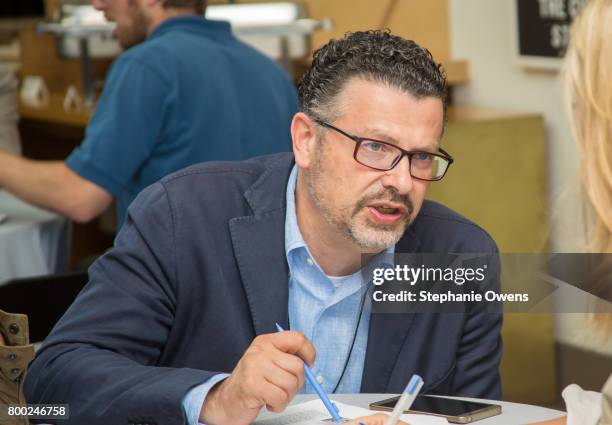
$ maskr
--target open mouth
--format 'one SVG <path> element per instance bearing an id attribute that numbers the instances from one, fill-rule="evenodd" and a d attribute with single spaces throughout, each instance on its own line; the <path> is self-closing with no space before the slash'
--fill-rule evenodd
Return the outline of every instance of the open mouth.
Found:
<path id="1" fill-rule="evenodd" d="M 382 203 L 378 204 L 372 204 L 367 207 L 370 217 L 374 222 L 381 224 L 392 224 L 396 223 L 406 216 L 407 212 L 406 208 L 404 206 Z"/>
<path id="2" fill-rule="evenodd" d="M 395 214 L 400 213 L 400 210 L 398 208 L 384 207 L 372 207 L 374 208 L 379 212 L 382 214 L 386 214 L 391 215 Z"/>

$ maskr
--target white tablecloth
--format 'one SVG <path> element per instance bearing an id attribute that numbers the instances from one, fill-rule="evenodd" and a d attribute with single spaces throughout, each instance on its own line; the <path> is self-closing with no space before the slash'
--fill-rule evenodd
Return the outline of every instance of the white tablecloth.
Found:
<path id="1" fill-rule="evenodd" d="M 67 219 L 58 215 L 32 206 L 16 198 L 5 191 L 0 190 L 0 214 L 7 214 L 8 218 L 0 224 L 0 285 L 14 278 L 38 276 L 66 271 L 68 267 L 69 249 L 69 223 Z"/>
<path id="2" fill-rule="evenodd" d="M 555 410 L 529 405 L 499 401 L 462 398 L 464 400 L 474 401 L 488 403 L 497 404 L 502 406 L 502 414 L 500 415 L 475 422 L 480 425 L 509 425 L 526 424 L 553 419 L 563 416 L 566 413 Z M 370 403 L 392 397 L 394 394 L 334 394 L 329 397 L 339 402 L 360 407 L 367 408 Z M 316 395 L 299 395 L 294 398 L 293 403 L 300 403 L 314 399 Z M 380 413 L 374 411 L 371 413 Z"/>

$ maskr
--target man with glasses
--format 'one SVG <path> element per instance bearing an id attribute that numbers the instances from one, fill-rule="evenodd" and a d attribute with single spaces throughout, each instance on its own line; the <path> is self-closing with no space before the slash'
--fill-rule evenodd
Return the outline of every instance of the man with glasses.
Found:
<path id="1" fill-rule="evenodd" d="M 160 423 L 250 424 L 263 406 L 272 411 L 282 411 L 297 391 L 312 392 L 312 385 L 304 382 L 303 360 L 312 366 L 317 380 L 327 392 L 400 393 L 413 372 L 425 378 L 423 392 L 500 399 L 501 315 L 468 310 L 461 314 L 372 314 L 371 286 L 361 284 L 362 262 L 387 253 L 497 253 L 496 245 L 484 230 L 440 204 L 424 200 L 428 185 L 444 177 L 454 159 L 439 147 L 444 129 L 447 85 L 442 71 L 425 48 L 384 31 L 353 32 L 315 51 L 313 63 L 300 82 L 301 111 L 294 116 L 291 127 L 293 154 L 268 155 L 243 162 L 197 165 L 171 175 L 144 191 L 129 209 L 126 223 L 116 239 L 115 247 L 90 268 L 90 282 L 44 344 L 25 384 L 29 402 L 69 403 L 73 423 L 124 423 L 134 417 Z M 275 322 L 290 331 L 275 333 Z"/>
<path id="2" fill-rule="evenodd" d="M 435 153 L 426 151 L 407 151 L 396 145 L 378 140 L 371 139 L 360 137 L 353 135 L 319 119 L 315 119 L 316 123 L 322 126 L 333 130 L 354 141 L 356 144 L 353 156 L 357 162 L 376 170 L 383 171 L 388 171 L 394 168 L 402 159 L 405 155 L 409 158 L 410 172 L 412 177 L 420 180 L 431 181 L 441 180 L 444 176 L 449 166 L 454 160 L 447 152 L 440 148 L 439 153 Z"/>

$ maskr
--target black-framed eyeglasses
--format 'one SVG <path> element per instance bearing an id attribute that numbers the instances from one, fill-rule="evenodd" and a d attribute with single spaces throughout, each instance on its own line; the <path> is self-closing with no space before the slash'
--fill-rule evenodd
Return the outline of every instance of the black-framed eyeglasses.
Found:
<path id="1" fill-rule="evenodd" d="M 438 181 L 442 179 L 450 166 L 454 161 L 451 155 L 442 149 L 438 149 L 440 153 L 435 153 L 424 151 L 408 151 L 390 143 L 373 139 L 365 138 L 353 135 L 319 119 L 313 119 L 317 124 L 335 131 L 350 139 L 356 143 L 353 157 L 359 163 L 370 168 L 381 171 L 388 171 L 392 169 L 401 161 L 404 156 L 407 156 L 410 164 L 410 173 L 413 178 L 426 181 Z"/>

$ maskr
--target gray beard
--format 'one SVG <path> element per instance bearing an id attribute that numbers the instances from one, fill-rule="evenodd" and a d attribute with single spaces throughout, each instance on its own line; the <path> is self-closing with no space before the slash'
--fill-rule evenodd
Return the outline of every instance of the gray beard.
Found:
<path id="1" fill-rule="evenodd" d="M 326 203 L 321 200 L 317 186 L 317 182 L 321 181 L 322 173 L 320 167 L 320 161 L 318 157 L 313 162 L 313 166 L 306 177 L 307 186 L 309 195 L 316 207 L 321 211 L 325 221 L 338 231 L 348 241 L 357 245 L 365 252 L 380 252 L 396 244 L 403 235 L 409 224 L 408 222 L 402 232 L 395 232 L 384 239 L 382 232 L 389 232 L 393 230 L 394 226 L 372 223 L 366 224 L 372 229 L 380 231 L 381 238 L 373 239 L 360 234 L 359 230 L 351 224 L 339 219 L 327 208 Z M 357 204 L 351 213 L 349 217 L 354 218 L 359 212 L 365 208 L 366 199 L 362 199 Z M 340 216 L 349 216 L 347 209 L 338 211 Z M 412 212 L 413 208 L 412 204 L 409 200 L 409 211 Z"/>

